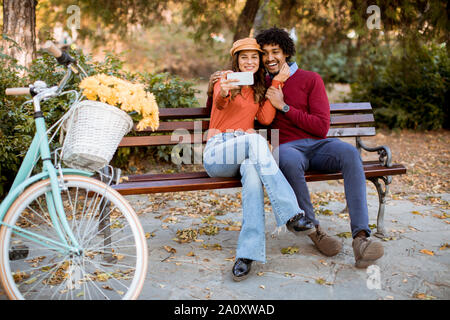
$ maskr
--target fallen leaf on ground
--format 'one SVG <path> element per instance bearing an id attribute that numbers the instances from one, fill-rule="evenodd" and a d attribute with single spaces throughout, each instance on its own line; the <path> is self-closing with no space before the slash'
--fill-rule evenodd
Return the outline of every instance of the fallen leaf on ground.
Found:
<path id="1" fill-rule="evenodd" d="M 433 214 L 433 218 L 434 217 L 441 219 L 445 219 L 449 218 L 449 215 L 445 213 L 441 214 L 443 215 L 435 214 Z"/>
<path id="2" fill-rule="evenodd" d="M 176 253 L 176 249 L 172 247 L 168 246 L 164 246 L 164 248 L 167 252 L 172 253 Z"/>
<path id="3" fill-rule="evenodd" d="M 289 247 L 285 248 L 282 248 L 281 251 L 282 254 L 293 254 L 299 252 L 299 248 L 297 247 Z"/>
<path id="4" fill-rule="evenodd" d="M 169 217 L 165 219 L 162 221 L 166 223 L 170 223 L 174 224 L 178 222 L 178 218 L 174 217 Z"/>
<path id="5" fill-rule="evenodd" d="M 229 227 L 225 227 L 224 230 L 231 231 L 240 231 L 241 229 L 241 227 L 239 226 L 227 226 Z"/>
<path id="6" fill-rule="evenodd" d="M 426 249 L 422 249 L 421 251 L 420 249 L 420 252 L 428 255 L 434 256 L 434 252 Z"/>
<path id="7" fill-rule="evenodd" d="M 181 243 L 188 243 L 196 239 L 197 239 L 198 233 L 198 231 L 194 229 L 188 228 L 187 229 L 177 230 L 177 237 L 173 240 Z"/>
<path id="8" fill-rule="evenodd" d="M 436 299 L 436 297 L 429 295 L 428 295 L 424 293 L 414 293 L 413 298 L 424 300 L 431 300 Z"/>
<path id="9" fill-rule="evenodd" d="M 219 233 L 219 227 L 213 225 L 209 225 L 204 227 L 199 228 L 198 232 L 202 235 L 204 234 L 207 235 L 215 235 Z"/>
<path id="10" fill-rule="evenodd" d="M 352 236 L 351 232 L 342 232 L 337 234 L 336 235 L 336 236 L 344 238 L 351 238 Z"/>
<path id="11" fill-rule="evenodd" d="M 315 282 L 318 284 L 322 285 L 326 283 L 325 279 L 321 278 L 317 278 L 316 280 L 315 278 Z"/>
<path id="12" fill-rule="evenodd" d="M 334 214 L 331 210 L 327 209 L 326 209 L 318 208 L 320 209 L 316 209 L 315 212 L 317 214 L 326 215 L 330 216 Z"/>
<path id="13" fill-rule="evenodd" d="M 202 248 L 209 250 L 222 250 L 222 246 L 221 245 L 216 243 L 217 244 L 202 244 Z"/>
<path id="14" fill-rule="evenodd" d="M 327 266 L 327 262 L 324 261 L 326 260 L 319 260 L 320 263 L 326 266 Z"/>
<path id="15" fill-rule="evenodd" d="M 284 273 L 285 277 L 295 277 L 295 275 L 291 273 L 287 272 Z"/>

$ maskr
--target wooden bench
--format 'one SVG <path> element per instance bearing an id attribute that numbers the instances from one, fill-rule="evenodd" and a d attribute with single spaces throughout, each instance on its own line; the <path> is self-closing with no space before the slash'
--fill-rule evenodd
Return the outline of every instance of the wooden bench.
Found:
<path id="1" fill-rule="evenodd" d="M 327 137 L 354 137 L 359 151 L 364 150 L 378 153 L 379 160 L 363 161 L 364 171 L 367 179 L 375 185 L 378 193 L 379 205 L 376 236 L 385 237 L 384 221 L 385 201 L 393 175 L 406 174 L 406 169 L 403 165 L 391 163 L 391 150 L 386 146 L 371 148 L 363 144 L 361 138 L 375 135 L 374 118 L 370 103 L 339 103 L 330 105 L 331 113 L 331 125 Z M 189 150 L 192 146 L 196 151 L 197 163 L 201 163 L 202 144 L 206 143 L 205 131 L 209 128 L 210 108 L 166 108 L 160 110 L 160 125 L 157 131 L 153 132 L 149 131 L 136 132 L 136 136 L 125 136 L 118 147 L 174 145 L 184 146 Z M 241 187 L 240 178 L 211 178 L 203 171 L 201 172 L 191 172 L 160 174 L 149 174 L 131 175 L 112 186 L 120 193 L 124 195 L 157 193 L 198 190 Z M 309 171 L 304 174 L 307 182 L 343 179 L 341 172 L 329 173 Z M 269 138 L 277 132 L 260 126 L 256 128 L 260 134 Z M 178 129 L 175 134 L 172 133 Z"/>

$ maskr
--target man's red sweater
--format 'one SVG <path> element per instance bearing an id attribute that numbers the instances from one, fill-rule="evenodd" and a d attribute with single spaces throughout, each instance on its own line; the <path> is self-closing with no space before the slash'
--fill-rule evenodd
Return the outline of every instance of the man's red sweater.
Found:
<path id="1" fill-rule="evenodd" d="M 286 143 L 295 140 L 308 138 L 319 139 L 325 139 L 330 126 L 330 108 L 324 84 L 320 75 L 314 72 L 298 69 L 284 84 L 282 89 L 285 103 L 291 108 L 287 113 L 277 110 L 275 119 L 271 125 L 272 128 L 279 129 L 279 134 L 280 144 Z M 267 86 L 271 83 L 269 75 L 266 79 Z"/>

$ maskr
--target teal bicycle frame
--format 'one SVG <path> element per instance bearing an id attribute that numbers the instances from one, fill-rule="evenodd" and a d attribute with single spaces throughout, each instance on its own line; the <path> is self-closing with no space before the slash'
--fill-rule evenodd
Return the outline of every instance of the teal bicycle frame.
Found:
<path id="1" fill-rule="evenodd" d="M 19 235 L 45 246 L 56 250 L 62 253 L 70 252 L 79 254 L 81 249 L 68 223 L 64 209 L 61 194 L 63 179 L 64 175 L 69 174 L 87 176 L 92 176 L 94 173 L 75 169 L 56 169 L 51 160 L 51 155 L 47 133 L 46 125 L 40 109 L 40 100 L 59 95 L 60 90 L 71 76 L 70 68 L 58 89 L 54 87 L 47 89 L 43 92 L 38 94 L 32 99 L 35 107 L 35 115 L 36 133 L 17 174 L 9 193 L 0 205 L 0 224 L 10 228 Z M 4 217 L 13 203 L 24 190 L 29 186 L 37 182 L 46 179 L 50 179 L 51 189 L 45 196 L 49 215 L 60 240 L 60 242 L 54 240 L 13 225 L 9 225 L 3 222 Z M 30 177 L 30 174 L 39 156 L 41 156 L 43 163 L 42 172 Z"/>

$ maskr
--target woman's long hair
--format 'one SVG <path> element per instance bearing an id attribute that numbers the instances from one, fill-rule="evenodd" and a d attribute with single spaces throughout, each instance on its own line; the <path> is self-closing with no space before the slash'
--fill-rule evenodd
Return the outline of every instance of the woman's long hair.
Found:
<path id="1" fill-rule="evenodd" d="M 256 73 L 254 73 L 254 84 L 250 86 L 254 89 L 254 102 L 262 106 L 265 100 L 265 95 L 267 90 L 265 83 L 265 71 L 264 66 L 262 60 L 262 53 L 258 51 L 259 57 L 259 67 Z M 239 55 L 240 51 L 233 55 L 231 63 L 231 69 L 235 72 L 240 72 L 238 60 Z M 231 95 L 232 100 L 237 94 L 241 93 L 241 88 L 230 91 Z"/>

